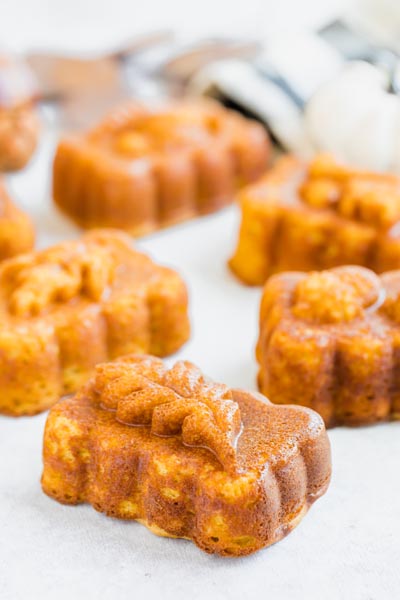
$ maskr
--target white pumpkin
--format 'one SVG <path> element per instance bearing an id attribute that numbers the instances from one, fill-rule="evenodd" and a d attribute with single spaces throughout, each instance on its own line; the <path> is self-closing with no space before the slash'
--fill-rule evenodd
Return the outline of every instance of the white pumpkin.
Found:
<path id="1" fill-rule="evenodd" d="M 339 159 L 354 166 L 370 169 L 400 173 L 400 97 L 388 92 L 388 79 L 380 69 L 362 61 L 350 63 L 330 81 L 320 87 L 307 104 L 305 112 L 305 127 L 311 143 L 315 150 L 331 152 Z"/>

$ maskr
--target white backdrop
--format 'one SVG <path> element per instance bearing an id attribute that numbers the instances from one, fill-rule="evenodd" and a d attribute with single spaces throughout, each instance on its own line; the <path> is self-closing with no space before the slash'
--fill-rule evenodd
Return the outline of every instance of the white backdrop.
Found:
<path id="1" fill-rule="evenodd" d="M 215 34 L 255 36 L 262 39 L 271 32 L 296 30 L 305 26 L 310 27 L 317 26 L 336 12 L 338 6 L 345 4 L 343 0 L 242 0 L 25 0 L 0 0 L 0 43 L 18 50 L 47 47 L 74 51 L 111 46 L 137 32 L 167 27 L 189 38 L 195 35 L 210 35 Z"/>

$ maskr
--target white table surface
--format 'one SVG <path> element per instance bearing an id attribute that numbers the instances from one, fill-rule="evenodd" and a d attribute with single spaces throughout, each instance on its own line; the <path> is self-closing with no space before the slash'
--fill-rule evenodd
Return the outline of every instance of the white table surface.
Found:
<path id="1" fill-rule="evenodd" d="M 400 422 L 359 429 L 338 428 L 330 432 L 333 454 L 333 480 L 327 494 L 315 504 L 297 529 L 275 546 L 243 559 L 224 559 L 204 554 L 188 541 L 158 538 L 139 524 L 119 521 L 97 513 L 89 506 L 63 506 L 44 495 L 40 489 L 42 435 L 46 414 L 34 417 L 14 419 L 0 416 L 0 600 L 51 599 L 90 599 L 158 598 L 180 600 L 186 598 L 231 599 L 263 597 L 280 599 L 343 600 L 395 600 L 400 594 Z M 260 289 L 242 286 L 226 269 L 226 260 L 234 246 L 239 216 L 235 206 L 216 215 L 182 225 L 141 240 L 137 245 L 158 260 L 179 270 L 189 285 L 193 333 L 191 340 L 175 357 L 192 360 L 214 379 L 231 385 L 254 389 L 256 368 L 254 357 Z M 51 147 L 43 147 L 29 169 L 9 180 L 14 194 L 35 219 L 40 247 L 79 233 L 51 205 L 48 192 Z"/>

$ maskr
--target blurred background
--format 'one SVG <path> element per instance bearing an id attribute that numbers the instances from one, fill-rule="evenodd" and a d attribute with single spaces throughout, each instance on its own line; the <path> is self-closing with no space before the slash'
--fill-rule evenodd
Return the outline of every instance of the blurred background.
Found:
<path id="1" fill-rule="evenodd" d="M 109 48 L 136 33 L 162 28 L 172 28 L 177 32 L 190 38 L 195 35 L 207 36 L 217 34 L 252 36 L 263 39 L 277 30 L 297 30 L 305 27 L 314 28 L 322 24 L 344 6 L 348 7 L 351 2 L 339 0 L 281 0 L 277 2 L 272 0 L 250 0 L 239 2 L 224 0 L 204 0 L 196 2 L 181 0 L 149 0 L 143 1 L 134 0 L 0 0 L 0 39 L 2 44 L 17 51 L 45 48 L 77 51 L 90 49 Z"/>
<path id="2" fill-rule="evenodd" d="M 383 29 L 394 37 L 399 31 L 399 22 L 393 17 L 400 14 L 400 3 L 396 0 L 282 0 L 278 2 L 271 0 L 249 0 L 237 2 L 226 0 L 203 0 L 199 2 L 190 2 L 182 0 L 147 0 L 143 2 L 127 0 L 0 0 L 0 40 L 7 48 L 21 51 L 40 47 L 77 51 L 110 47 L 133 34 L 166 27 L 186 36 L 220 34 L 250 36 L 265 40 L 272 34 L 320 27 L 339 15 L 345 15 L 367 22 L 378 31 Z"/>
<path id="3" fill-rule="evenodd" d="M 0 0 L 0 50 L 25 57 L 37 83 L 36 97 L 44 110 L 49 103 L 60 129 L 88 127 L 112 107 L 130 96 L 148 101 L 184 95 L 212 96 L 264 122 L 278 148 L 309 158 L 317 151 L 328 151 L 344 161 L 363 168 L 400 172 L 400 1 L 394 0 L 250 0 L 240 2 L 208 0 L 198 2 L 149 0 L 141 3 L 129 0 Z M 15 81 L 6 75 L 0 83 L 0 102 L 7 103 L 7 92 Z"/>

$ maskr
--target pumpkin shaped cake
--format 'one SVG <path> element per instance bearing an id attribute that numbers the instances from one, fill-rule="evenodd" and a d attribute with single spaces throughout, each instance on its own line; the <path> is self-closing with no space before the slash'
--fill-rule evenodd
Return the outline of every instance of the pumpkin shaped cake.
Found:
<path id="1" fill-rule="evenodd" d="M 0 268 L 0 413 L 14 416 L 35 414 L 48 408 L 63 395 L 73 393 L 91 375 L 96 364 L 129 352 L 148 353 L 164 356 L 174 353 L 189 337 L 186 286 L 175 271 L 156 265 L 146 256 L 133 249 L 127 235 L 110 230 L 99 230 L 87 234 L 79 240 L 65 242 L 45 250 L 23 255 L 3 262 Z"/>
<path id="2" fill-rule="evenodd" d="M 238 186 L 256 179 L 265 169 L 269 153 L 268 136 L 261 125 L 210 101 L 193 101 L 169 105 L 153 109 L 133 103 L 117 110 L 89 132 L 61 140 L 54 160 L 53 194 L 55 203 L 80 226 L 87 228 L 108 226 L 124 229 L 137 236 L 197 216 L 216 211 L 233 200 L 233 195 Z"/>
<path id="3" fill-rule="evenodd" d="M 34 244 L 34 228 L 28 216 L 13 203 L 0 178 L 0 260 L 14 256 L 32 249 Z"/>
<path id="4" fill-rule="evenodd" d="M 306 273 L 289 272 L 275 275 L 266 283 L 261 304 L 260 319 L 260 335 L 257 347 L 260 389 L 276 404 L 299 403 L 317 410 L 323 417 L 326 425 L 361 425 L 400 417 L 400 271 L 389 272 L 379 276 L 366 268 L 355 266 L 344 266 L 320 272 Z"/>
<path id="5" fill-rule="evenodd" d="M 319 155 L 308 166 L 291 156 L 284 157 L 257 183 L 243 190 L 240 196 L 242 220 L 236 252 L 230 261 L 230 266 L 236 275 L 244 282 L 251 285 L 262 285 L 273 273 L 294 270 L 305 271 L 325 269 L 347 264 L 355 264 L 367 267 L 379 273 L 400 267 L 400 178 L 392 175 L 349 169 L 337 163 L 329 156 Z"/>
<path id="6" fill-rule="evenodd" d="M 157 358 L 132 355 L 97 366 L 95 376 L 73 398 L 57 403 L 49 412 L 44 435 L 44 467 L 41 483 L 46 494 L 65 504 L 90 503 L 95 509 L 114 517 L 142 522 L 157 535 L 190 539 L 204 551 L 227 556 L 246 555 L 280 540 L 297 525 L 311 504 L 325 492 L 329 483 L 331 470 L 329 441 L 321 417 L 307 408 L 275 406 L 259 394 L 229 388 L 206 379 L 198 368 L 187 362 L 179 362 L 169 369 Z"/>

